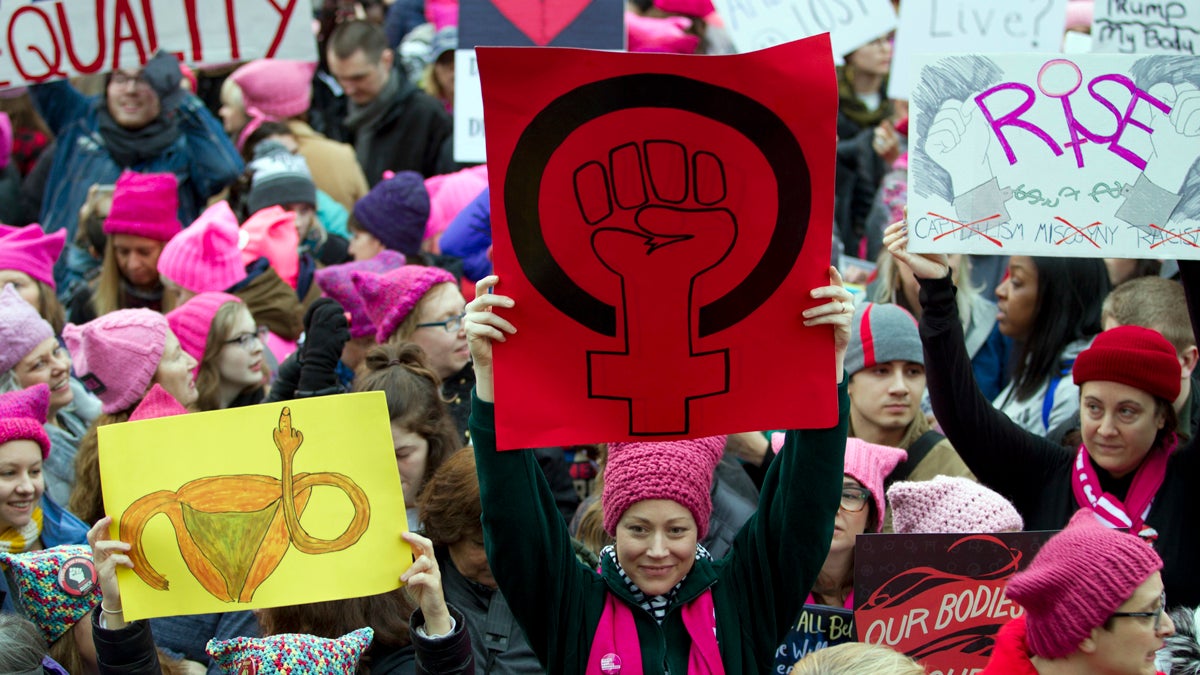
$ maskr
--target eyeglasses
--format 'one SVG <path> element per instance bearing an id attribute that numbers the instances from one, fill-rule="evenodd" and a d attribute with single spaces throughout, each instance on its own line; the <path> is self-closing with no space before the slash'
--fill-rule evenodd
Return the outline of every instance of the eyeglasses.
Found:
<path id="1" fill-rule="evenodd" d="M 248 351 L 252 349 L 256 342 L 260 344 L 264 341 L 268 332 L 268 328 L 264 326 L 260 326 L 253 332 L 247 332 L 236 336 L 224 342 L 223 345 L 229 345 L 236 344 L 240 347 Z"/>
<path id="2" fill-rule="evenodd" d="M 1111 618 L 1128 617 L 1141 617 L 1145 618 L 1154 617 L 1153 629 L 1156 633 L 1160 630 L 1162 619 L 1166 612 L 1165 590 L 1161 595 L 1158 609 L 1150 612 L 1115 612 L 1111 614 Z"/>
<path id="3" fill-rule="evenodd" d="M 110 82 L 118 87 L 125 87 L 132 83 L 139 89 L 148 88 L 149 84 L 140 73 L 134 77 L 126 73 L 118 71 L 112 74 Z"/>
<path id="4" fill-rule="evenodd" d="M 840 505 L 841 509 L 850 512 L 858 512 L 864 509 L 871 498 L 871 493 L 868 489 L 860 487 L 844 487 L 841 494 L 841 500 Z"/>
<path id="5" fill-rule="evenodd" d="M 441 322 L 434 322 L 417 324 L 415 328 L 436 327 L 440 327 L 448 333 L 456 333 L 462 328 L 465 315 L 464 313 L 458 315 Z"/>

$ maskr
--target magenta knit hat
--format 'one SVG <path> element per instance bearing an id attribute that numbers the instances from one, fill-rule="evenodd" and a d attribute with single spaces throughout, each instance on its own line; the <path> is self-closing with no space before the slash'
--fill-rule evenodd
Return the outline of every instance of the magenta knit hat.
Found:
<path id="1" fill-rule="evenodd" d="M 1089 509 L 1077 511 L 1064 530 L 1047 541 L 1026 569 L 1014 575 L 1007 584 L 1005 595 L 1025 608 L 1028 645 L 1032 654 L 1046 658 L 1062 658 L 1074 652 L 1093 629 L 1104 624 L 1114 611 L 1131 596 L 1138 586 L 1163 567 L 1162 559 L 1149 545 L 1137 536 L 1105 527 Z"/>
<path id="2" fill-rule="evenodd" d="M 23 227 L 14 227 L 0 224 L 0 270 L 14 270 L 22 272 L 34 279 L 45 283 L 52 288 L 56 287 L 53 275 L 53 268 L 64 246 L 67 234 L 65 228 L 46 235 L 38 224 L 33 224 Z"/>
<path id="3" fill-rule="evenodd" d="M 907 458 L 907 452 L 899 448 L 870 443 L 858 438 L 848 438 L 845 449 L 844 474 L 856 480 L 870 491 L 876 507 L 877 520 L 874 531 L 880 532 L 886 517 L 885 481 L 889 474 L 903 461 Z"/>
<path id="4" fill-rule="evenodd" d="M 1078 386 L 1090 381 L 1111 381 L 1125 384 L 1172 403 L 1180 393 L 1182 372 L 1174 347 L 1159 332 L 1140 326 L 1124 325 L 1103 332 L 1096 336 L 1090 347 L 1079 354 L 1073 368 L 1073 379 Z"/>
<path id="5" fill-rule="evenodd" d="M 352 338 L 358 338 L 375 335 L 376 327 L 368 314 L 362 299 L 352 281 L 352 275 L 355 271 L 382 274 L 398 268 L 405 264 L 405 256 L 397 251 L 385 250 L 370 259 L 334 265 L 316 270 L 315 281 L 325 295 L 338 301 L 351 316 L 349 332 Z"/>
<path id="6" fill-rule="evenodd" d="M 43 459 L 48 457 L 50 450 L 50 441 L 43 425 L 46 423 L 50 400 L 49 386 L 43 382 L 34 386 L 0 395 L 0 445 L 15 440 L 30 440 L 36 442 L 41 447 Z"/>
<path id="7" fill-rule="evenodd" d="M 897 533 L 994 533 L 1023 530 L 1024 523 L 1016 508 L 1000 494 L 968 478 L 939 475 L 929 481 L 897 482 L 887 490 L 887 501 L 891 509 L 893 529 Z"/>
<path id="8" fill-rule="evenodd" d="M 301 673 L 315 675 L 341 675 L 355 672 L 362 654 L 371 644 L 375 632 L 369 627 L 364 627 L 335 639 L 328 639 L 302 634 L 280 634 L 262 638 L 238 637 L 226 640 L 211 639 L 206 646 L 206 651 L 223 673 Z"/>
<path id="9" fill-rule="evenodd" d="M 14 604 L 21 608 L 21 613 L 38 627 L 47 643 L 53 643 L 91 612 L 101 601 L 101 593 L 90 547 L 85 545 L 64 545 L 23 553 L 0 553 L 0 566 L 7 569 L 9 577 L 14 581 L 15 592 L 12 597 Z"/>
<path id="10" fill-rule="evenodd" d="M 691 22 L 689 18 L 681 16 L 653 17 L 643 16 L 627 10 L 625 13 L 628 49 L 631 52 L 694 54 L 700 41 L 700 36 L 690 32 Z"/>
<path id="11" fill-rule="evenodd" d="M 239 297 L 223 292 L 205 292 L 192 297 L 182 305 L 168 313 L 166 317 L 171 329 L 178 339 L 183 350 L 193 357 L 198 364 L 202 361 L 208 337 L 214 318 L 221 307 L 228 303 L 243 304 Z"/>
<path id="12" fill-rule="evenodd" d="M 137 406 L 129 417 L 130 422 L 181 415 L 190 412 L 160 385 L 156 383 Z"/>
<path id="13" fill-rule="evenodd" d="M 144 397 L 153 379 L 164 352 L 168 323 L 162 314 L 147 308 L 116 310 L 80 326 L 69 324 L 63 329 L 63 337 L 73 358 L 75 370 L 80 380 L 91 393 L 99 397 L 102 403 L 102 413 L 111 414 L 129 409 Z"/>
<path id="14" fill-rule="evenodd" d="M 604 484 L 602 499 L 605 532 L 614 537 L 621 517 L 629 507 L 638 502 L 651 499 L 668 499 L 676 502 L 691 511 L 698 527 L 698 539 L 703 539 L 708 531 L 712 509 L 711 492 L 714 471 L 722 456 L 726 442 L 724 435 L 679 441 L 616 443 L 608 444 L 608 457 L 604 472 Z"/>
<path id="15" fill-rule="evenodd" d="M 11 120 L 7 112 L 0 112 L 0 169 L 7 168 L 11 160 L 13 145 L 13 130 Z"/>
<path id="16" fill-rule="evenodd" d="M 239 227 L 237 218 L 226 201 L 221 200 L 208 208 L 186 229 L 165 245 L 158 260 L 157 267 L 160 275 L 192 293 L 201 293 L 209 291 L 224 291 L 245 279 L 247 275 L 238 246 L 239 238 Z"/>
<path id="17" fill-rule="evenodd" d="M 711 0 L 654 0 L 654 6 L 664 12 L 689 16 L 699 18 L 704 18 L 716 12 Z"/>
<path id="18" fill-rule="evenodd" d="M 361 297 L 371 321 L 376 327 L 376 340 L 378 344 L 384 344 L 429 290 L 439 283 L 454 283 L 454 277 L 442 268 L 406 265 L 384 274 L 356 271 L 351 273 L 351 282 Z"/>
<path id="19" fill-rule="evenodd" d="M 374 236 L 386 247 L 413 257 L 419 254 L 430 214 L 430 198 L 421 175 L 413 171 L 401 171 L 379 183 L 354 204 L 352 215 L 359 227 Z"/>
<path id="20" fill-rule="evenodd" d="M 228 77 L 240 88 L 246 113 L 250 120 L 239 136 L 237 145 L 239 150 L 250 135 L 265 121 L 277 121 L 299 116 L 307 111 L 310 105 L 312 92 L 312 79 L 317 67 L 317 63 L 280 59 L 257 59 L 238 68 Z"/>
<path id="21" fill-rule="evenodd" d="M 424 183 L 429 199 L 429 211 L 424 235 L 426 239 L 434 238 L 442 233 L 453 219 L 488 186 L 487 165 L 479 165 L 448 174 L 442 174 L 426 178 Z"/>
<path id="22" fill-rule="evenodd" d="M 109 213 L 103 224 L 103 230 L 106 235 L 123 234 L 139 236 L 159 241 L 167 242 L 183 229 L 177 215 L 179 207 L 177 177 L 172 173 L 152 173 L 142 174 L 127 170 L 117 179 Z"/>
<path id="23" fill-rule="evenodd" d="M 243 224 L 239 239 L 243 265 L 248 265 L 261 257 L 266 257 L 280 278 L 295 290 L 297 285 L 299 270 L 299 236 L 295 224 L 296 214 L 277 206 L 271 206 L 255 213 Z"/>
<path id="24" fill-rule="evenodd" d="M 53 329 L 24 298 L 19 295 L 12 284 L 6 284 L 0 291 L 0 374 L 10 371 L 35 348 L 49 338 L 54 337 Z"/>

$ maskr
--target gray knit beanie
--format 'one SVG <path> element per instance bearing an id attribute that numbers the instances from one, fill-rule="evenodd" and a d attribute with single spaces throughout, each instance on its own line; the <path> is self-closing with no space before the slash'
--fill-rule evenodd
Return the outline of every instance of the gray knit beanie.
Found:
<path id="1" fill-rule="evenodd" d="M 265 140 L 255 147 L 255 158 L 250 164 L 253 174 L 247 203 L 250 213 L 255 213 L 264 208 L 277 205 L 282 206 L 294 203 L 316 204 L 316 190 L 311 174 L 303 157 L 290 153 L 285 146 L 275 140 Z"/>
<path id="2" fill-rule="evenodd" d="M 852 375 L 868 367 L 893 361 L 915 362 L 924 365 L 924 356 L 916 321 L 912 315 L 900 306 L 893 304 L 881 304 L 868 302 L 857 307 L 851 322 L 852 336 L 845 357 L 844 365 L 846 374 Z"/>

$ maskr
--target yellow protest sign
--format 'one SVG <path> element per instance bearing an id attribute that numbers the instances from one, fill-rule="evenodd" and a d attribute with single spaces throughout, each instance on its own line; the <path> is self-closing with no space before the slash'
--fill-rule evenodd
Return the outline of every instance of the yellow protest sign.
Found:
<path id="1" fill-rule="evenodd" d="M 308 603 L 377 594 L 395 589 L 413 557 L 400 535 L 407 529 L 403 494 L 395 459 L 385 395 L 381 391 L 298 400 L 99 427 L 99 457 L 105 509 L 114 519 L 112 536 L 133 545 L 134 570 L 118 567 L 118 580 L 126 620 L 185 614 L 209 613 Z"/>

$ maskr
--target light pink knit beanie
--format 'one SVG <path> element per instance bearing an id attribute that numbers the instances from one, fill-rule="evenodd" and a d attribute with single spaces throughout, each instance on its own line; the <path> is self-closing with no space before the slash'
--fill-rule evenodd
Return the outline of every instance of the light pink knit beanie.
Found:
<path id="1" fill-rule="evenodd" d="M 845 452 L 844 473 L 857 481 L 870 491 L 876 507 L 876 515 L 875 532 L 881 531 L 885 519 L 886 509 L 885 490 L 884 485 L 887 477 L 899 464 L 907 458 L 907 452 L 899 448 L 870 443 L 858 438 L 847 438 Z"/>
<path id="2" fill-rule="evenodd" d="M 1000 494 L 968 478 L 939 475 L 929 481 L 897 482 L 887 490 L 887 500 L 892 512 L 893 529 L 897 533 L 993 533 L 1022 530 L 1024 526 L 1022 518 L 1013 505 Z"/>

